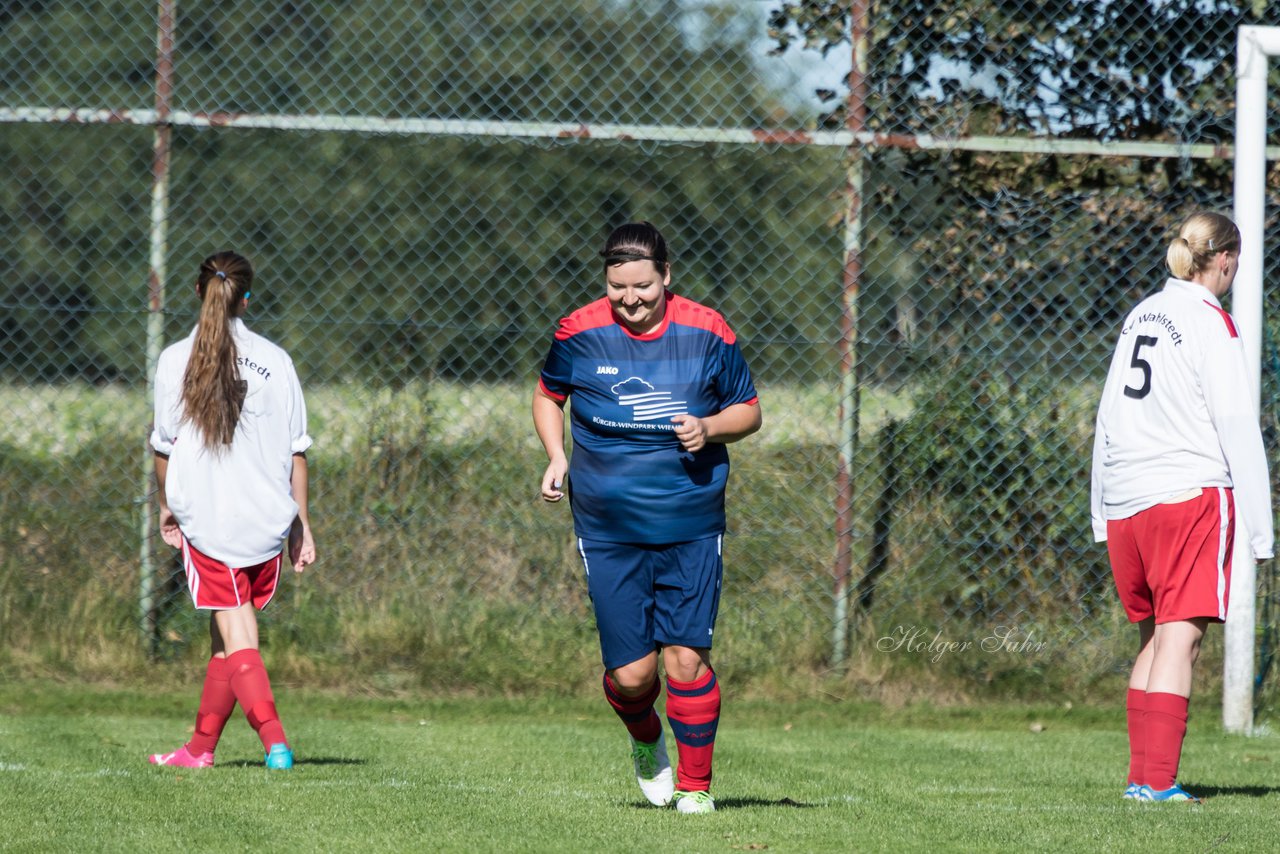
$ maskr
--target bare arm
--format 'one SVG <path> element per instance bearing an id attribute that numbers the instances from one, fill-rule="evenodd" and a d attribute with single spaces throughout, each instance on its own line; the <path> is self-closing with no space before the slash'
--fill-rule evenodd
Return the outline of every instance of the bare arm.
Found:
<path id="1" fill-rule="evenodd" d="M 535 389 L 532 404 L 532 412 L 535 429 L 549 460 L 541 482 L 541 496 L 545 501 L 554 502 L 563 499 L 563 488 L 568 468 L 568 462 L 564 447 L 564 402 L 551 397 L 540 386 Z"/>
<path id="2" fill-rule="evenodd" d="M 166 491 L 167 467 L 169 456 L 156 452 L 154 455 L 154 467 L 157 490 L 156 498 L 161 511 L 164 512 L 168 510 Z"/>
<path id="3" fill-rule="evenodd" d="M 295 453 L 292 458 L 292 467 L 290 480 L 292 497 L 298 506 L 298 513 L 289 532 L 289 557 L 297 573 L 316 561 L 316 551 L 309 518 L 308 501 L 309 477 L 306 457 L 305 453 Z"/>
<path id="4" fill-rule="evenodd" d="M 161 538 L 167 544 L 175 548 L 180 548 L 182 544 L 181 532 L 175 517 L 169 507 L 167 502 L 166 487 L 168 456 L 157 451 L 154 455 L 154 466 L 157 489 L 156 497 L 159 510 L 159 522 Z"/>
<path id="5" fill-rule="evenodd" d="M 685 451 L 695 452 L 702 449 L 708 443 L 731 443 L 746 437 L 757 431 L 762 423 L 761 405 L 757 402 L 733 404 L 716 414 L 702 418 L 686 414 L 676 416 L 671 420 L 675 425 L 675 433 Z"/>

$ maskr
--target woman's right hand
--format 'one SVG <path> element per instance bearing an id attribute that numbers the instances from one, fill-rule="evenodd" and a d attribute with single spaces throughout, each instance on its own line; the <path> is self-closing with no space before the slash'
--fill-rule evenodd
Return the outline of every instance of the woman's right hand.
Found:
<path id="1" fill-rule="evenodd" d="M 548 502 L 558 502 L 564 497 L 563 487 L 567 472 L 567 460 L 557 459 L 550 462 L 545 471 L 541 485 L 541 497 Z"/>
<path id="2" fill-rule="evenodd" d="M 302 522 L 300 518 L 295 518 L 288 535 L 288 555 L 295 571 L 300 573 L 307 566 L 315 562 L 316 558 L 316 551 L 313 536 L 309 525 Z"/>
<path id="3" fill-rule="evenodd" d="M 182 548 L 182 535 L 175 516 L 168 507 L 161 507 L 159 517 L 160 536 L 164 542 L 174 548 Z"/>

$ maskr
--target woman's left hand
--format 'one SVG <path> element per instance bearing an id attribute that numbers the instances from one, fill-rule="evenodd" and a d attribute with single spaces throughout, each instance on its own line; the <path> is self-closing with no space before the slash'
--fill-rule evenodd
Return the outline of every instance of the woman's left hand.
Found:
<path id="1" fill-rule="evenodd" d="M 707 428 L 703 419 L 688 414 L 676 415 L 671 419 L 675 426 L 674 431 L 684 450 L 690 452 L 695 452 L 705 447 L 707 440 Z"/>

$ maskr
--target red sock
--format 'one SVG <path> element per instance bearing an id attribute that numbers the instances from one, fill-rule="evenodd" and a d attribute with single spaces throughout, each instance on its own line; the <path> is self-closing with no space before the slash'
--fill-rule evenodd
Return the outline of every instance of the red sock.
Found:
<path id="1" fill-rule="evenodd" d="M 189 752 L 194 755 L 213 752 L 227 721 L 235 708 L 236 698 L 231 689 L 226 666 L 226 659 L 216 656 L 211 658 L 208 664 L 199 704 L 194 734 L 186 746 Z"/>
<path id="2" fill-rule="evenodd" d="M 712 760 L 721 704 L 721 694 L 714 672 L 709 670 L 702 677 L 692 682 L 682 682 L 668 678 L 666 711 L 678 746 L 677 789 L 683 791 L 709 791 L 712 775 Z"/>
<path id="3" fill-rule="evenodd" d="M 1189 698 L 1167 693 L 1147 693 L 1145 700 L 1146 757 L 1144 769 L 1144 783 L 1153 790 L 1160 791 L 1170 788 L 1175 784 L 1187 723 Z"/>
<path id="4" fill-rule="evenodd" d="M 641 695 L 632 697 L 622 694 L 606 670 L 603 680 L 604 693 L 607 700 L 624 724 L 632 738 L 637 741 L 650 744 L 657 741 L 661 735 L 661 721 L 653 707 L 660 692 L 659 682 L 656 677 L 650 690 Z"/>
<path id="5" fill-rule="evenodd" d="M 243 649 L 229 655 L 226 662 L 230 685 L 249 722 L 258 734 L 265 750 L 275 743 L 288 743 L 277 713 L 268 675 L 257 649 Z"/>
<path id="6" fill-rule="evenodd" d="M 1144 781 L 1144 773 L 1146 742 L 1146 733 L 1144 723 L 1146 692 L 1140 689 L 1128 688 L 1126 700 L 1126 714 L 1130 753 L 1130 760 L 1127 783 L 1141 785 Z"/>

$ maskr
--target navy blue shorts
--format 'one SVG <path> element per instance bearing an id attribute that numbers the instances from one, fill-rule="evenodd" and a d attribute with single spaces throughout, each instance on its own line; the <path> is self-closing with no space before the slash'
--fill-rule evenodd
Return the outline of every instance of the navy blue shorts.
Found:
<path id="1" fill-rule="evenodd" d="M 603 665 L 610 670 L 641 659 L 665 644 L 710 649 L 719 604 L 722 576 L 721 535 L 705 539 L 669 545 L 627 544 L 578 539 L 599 634 Z"/>

